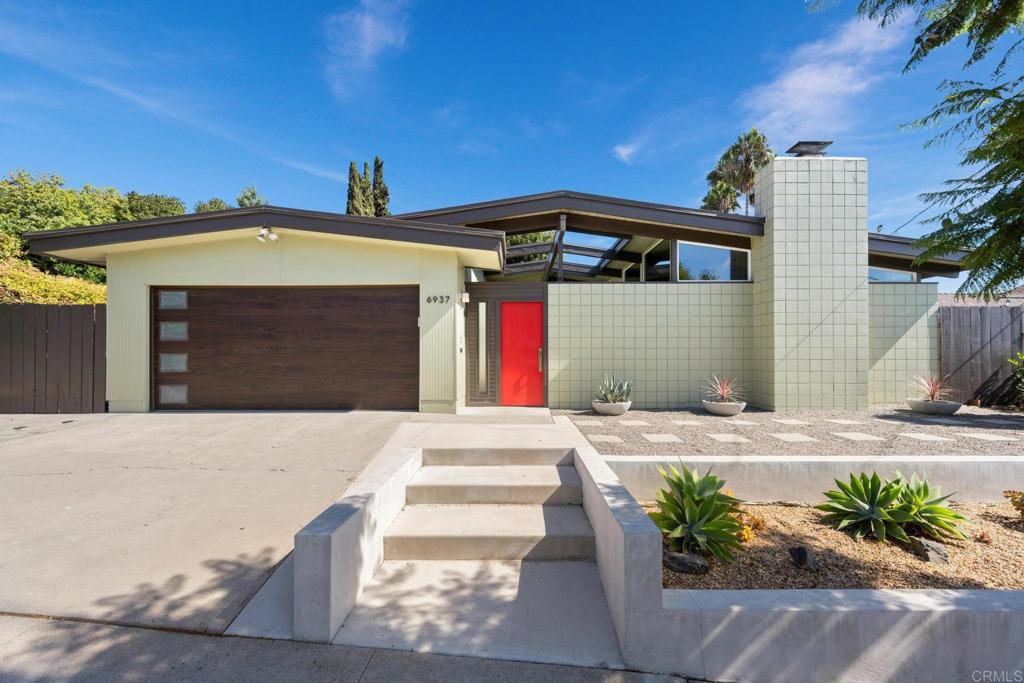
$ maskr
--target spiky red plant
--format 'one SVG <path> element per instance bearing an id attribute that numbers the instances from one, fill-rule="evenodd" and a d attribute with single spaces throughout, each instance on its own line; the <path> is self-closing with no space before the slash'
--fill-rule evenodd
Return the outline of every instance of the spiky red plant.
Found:
<path id="1" fill-rule="evenodd" d="M 915 376 L 912 381 L 916 388 L 927 396 L 929 401 L 940 401 L 948 399 L 951 393 L 946 384 L 947 377 L 929 376 Z"/>
<path id="2" fill-rule="evenodd" d="M 735 378 L 727 376 L 720 376 L 716 374 L 709 379 L 705 380 L 704 387 L 708 400 L 716 402 L 737 402 L 743 400 L 742 389 L 739 383 Z"/>

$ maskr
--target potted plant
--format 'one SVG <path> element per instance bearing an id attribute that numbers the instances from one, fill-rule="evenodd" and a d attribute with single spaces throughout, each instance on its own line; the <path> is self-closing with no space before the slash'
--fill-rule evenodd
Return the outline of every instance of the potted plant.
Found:
<path id="1" fill-rule="evenodd" d="M 625 414 L 631 407 L 630 395 L 631 391 L 631 381 L 606 376 L 599 386 L 595 397 L 592 403 L 593 410 L 599 414 L 616 416 Z"/>
<path id="2" fill-rule="evenodd" d="M 733 416 L 742 412 L 746 408 L 746 403 L 743 399 L 741 387 L 735 378 L 724 376 L 714 375 L 709 379 L 705 380 L 705 397 L 702 401 L 703 407 L 711 414 L 722 416 Z"/>
<path id="3" fill-rule="evenodd" d="M 911 383 L 924 394 L 925 398 L 910 398 L 906 399 L 911 410 L 919 413 L 935 415 L 954 415 L 963 404 L 959 402 L 948 400 L 950 392 L 945 383 L 948 376 L 943 378 L 935 376 L 915 376 Z"/>

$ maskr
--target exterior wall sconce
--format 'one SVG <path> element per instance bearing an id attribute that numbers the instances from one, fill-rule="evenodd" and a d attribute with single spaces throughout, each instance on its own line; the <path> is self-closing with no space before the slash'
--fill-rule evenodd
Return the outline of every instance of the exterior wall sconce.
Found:
<path id="1" fill-rule="evenodd" d="M 264 243 L 268 241 L 275 242 L 279 239 L 279 236 L 274 232 L 272 228 L 266 227 L 261 227 L 256 237 L 257 240 Z"/>

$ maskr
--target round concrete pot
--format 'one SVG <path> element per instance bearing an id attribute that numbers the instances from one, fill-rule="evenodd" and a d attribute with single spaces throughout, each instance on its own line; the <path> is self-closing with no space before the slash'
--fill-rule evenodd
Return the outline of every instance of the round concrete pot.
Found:
<path id="1" fill-rule="evenodd" d="M 631 401 L 610 403 L 593 400 L 592 407 L 595 412 L 602 415 L 617 416 L 625 414 L 631 408 Z"/>
<path id="2" fill-rule="evenodd" d="M 933 415 L 953 415 L 959 410 L 962 404 L 954 401 L 933 400 L 913 398 L 908 398 L 906 401 L 912 411 L 919 413 Z"/>
<path id="3" fill-rule="evenodd" d="M 723 416 L 734 416 L 742 412 L 746 406 L 746 402 L 731 401 L 729 402 L 721 402 L 702 400 L 702 403 L 705 410 L 714 415 Z"/>

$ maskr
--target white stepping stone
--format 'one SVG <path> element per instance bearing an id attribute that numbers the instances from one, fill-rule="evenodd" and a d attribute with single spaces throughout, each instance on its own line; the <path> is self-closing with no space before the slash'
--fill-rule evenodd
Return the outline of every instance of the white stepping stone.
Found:
<path id="1" fill-rule="evenodd" d="M 843 425 L 861 425 L 865 423 L 862 421 L 847 419 L 826 419 L 826 421 L 836 424 Z"/>
<path id="2" fill-rule="evenodd" d="M 694 420 L 672 420 L 671 422 L 674 424 L 684 426 L 700 426 L 702 422 Z"/>
<path id="3" fill-rule="evenodd" d="M 623 441 L 619 436 L 613 435 L 587 435 L 588 439 L 593 442 L 608 443 L 622 443 Z"/>
<path id="4" fill-rule="evenodd" d="M 602 426 L 603 423 L 599 420 L 585 419 L 587 420 L 577 420 L 573 423 L 578 426 L 584 426 L 588 427 L 595 426 Z"/>
<path id="5" fill-rule="evenodd" d="M 724 443 L 749 443 L 751 440 L 738 435 L 725 433 L 727 434 L 707 434 L 707 436 L 717 441 Z"/>
<path id="6" fill-rule="evenodd" d="M 724 423 L 733 425 L 738 426 L 754 426 L 758 423 L 749 421 L 737 419 L 732 419 L 723 421 Z"/>
<path id="7" fill-rule="evenodd" d="M 777 423 L 792 426 L 800 426 L 809 425 L 810 423 L 802 420 L 789 418 L 772 418 L 773 421 Z"/>
<path id="8" fill-rule="evenodd" d="M 861 432 L 832 432 L 833 435 L 842 438 L 852 441 L 866 442 L 867 441 L 881 441 L 885 440 L 880 437 Z"/>
<path id="9" fill-rule="evenodd" d="M 650 423 L 642 420 L 623 420 L 618 423 L 622 425 L 633 426 L 650 426 Z"/>
<path id="10" fill-rule="evenodd" d="M 814 442 L 818 440 L 802 433 L 770 433 L 770 436 L 785 442 L 793 443 L 800 442 Z"/>
<path id="11" fill-rule="evenodd" d="M 1012 437 L 981 433 L 967 433 L 961 432 L 959 436 L 981 440 L 995 442 L 1001 442 L 1016 441 L 1017 439 Z"/>
<path id="12" fill-rule="evenodd" d="M 921 441 L 936 442 L 951 442 L 953 439 L 948 438 L 926 433 L 899 433 L 898 436 L 904 437 Z"/>
<path id="13" fill-rule="evenodd" d="M 642 437 L 648 441 L 654 443 L 675 443 L 683 441 L 673 434 L 642 434 Z"/>

